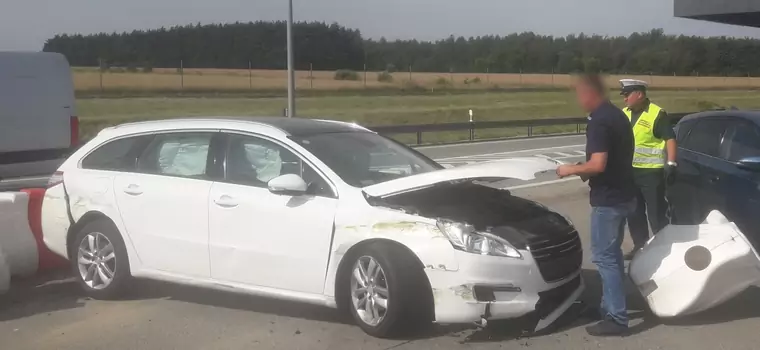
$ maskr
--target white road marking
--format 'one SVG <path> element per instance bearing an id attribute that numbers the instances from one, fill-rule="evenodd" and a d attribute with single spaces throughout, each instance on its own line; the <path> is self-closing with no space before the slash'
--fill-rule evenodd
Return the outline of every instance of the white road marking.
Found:
<path id="1" fill-rule="evenodd" d="M 536 183 L 531 183 L 527 184 L 508 187 L 505 187 L 505 189 L 510 190 L 529 188 L 538 187 L 542 186 L 555 184 L 567 182 L 581 180 L 581 178 L 576 176 L 567 178 L 554 180 L 545 181 Z"/>
<path id="2" fill-rule="evenodd" d="M 574 152 L 580 156 L 585 156 L 586 154 L 586 152 L 582 150 L 578 150 L 580 151 L 576 151 Z"/>
<path id="3" fill-rule="evenodd" d="M 573 157 L 576 155 L 573 155 L 561 152 L 556 152 L 554 153 L 558 154 L 563 157 Z"/>
<path id="4" fill-rule="evenodd" d="M 468 158 L 485 156 L 502 155 L 509 155 L 521 153 L 529 153 L 539 151 L 547 151 L 561 149 L 571 148 L 585 146 L 585 144 L 578 144 L 574 145 L 569 145 L 550 147 L 521 150 L 502 152 L 482 154 L 463 156 L 450 157 L 440 158 L 435 161 L 450 160 Z"/>

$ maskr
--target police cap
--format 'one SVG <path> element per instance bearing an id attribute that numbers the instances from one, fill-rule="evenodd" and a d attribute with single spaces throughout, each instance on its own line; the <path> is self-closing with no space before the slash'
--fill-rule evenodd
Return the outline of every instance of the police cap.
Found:
<path id="1" fill-rule="evenodd" d="M 621 90 L 620 94 L 623 95 L 636 91 L 640 91 L 645 92 L 648 86 L 648 83 L 644 81 L 632 79 L 621 79 L 620 82 L 621 86 Z"/>

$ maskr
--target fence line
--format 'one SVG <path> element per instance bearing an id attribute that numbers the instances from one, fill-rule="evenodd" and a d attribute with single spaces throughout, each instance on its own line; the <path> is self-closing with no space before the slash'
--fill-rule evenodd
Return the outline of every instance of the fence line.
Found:
<path id="1" fill-rule="evenodd" d="M 286 70 L 254 70 L 250 61 L 247 69 L 186 68 L 181 60 L 176 68 L 128 67 L 106 67 L 101 61 L 101 68 L 73 67 L 76 90 L 181 90 L 185 89 L 204 90 L 235 90 L 286 89 Z M 492 73 L 489 67 L 482 73 L 432 72 L 415 72 L 411 64 L 406 71 L 369 71 L 364 64 L 363 72 L 341 70 L 342 74 L 317 68 L 310 64 L 307 70 L 296 71 L 297 89 L 327 89 L 394 88 L 406 89 L 421 88 L 434 90 L 447 88 L 466 89 L 488 89 L 522 87 L 553 88 L 569 87 L 574 79 L 569 74 L 541 73 Z M 607 77 L 608 86 L 617 86 L 617 79 L 632 78 L 646 81 L 654 88 L 687 88 L 691 89 L 732 88 L 760 88 L 760 77 L 754 77 L 748 73 L 743 76 L 705 76 L 696 71 L 691 76 L 678 76 L 675 72 L 671 75 L 631 74 L 614 74 Z"/>
<path id="2" fill-rule="evenodd" d="M 426 124 L 394 125 L 370 127 L 375 132 L 386 135 L 412 134 L 416 135 L 416 144 L 419 145 L 423 144 L 423 133 L 461 131 L 468 131 L 469 136 L 465 141 L 472 142 L 478 140 L 477 134 L 477 130 L 523 128 L 522 136 L 530 137 L 554 135 L 559 134 L 581 134 L 585 129 L 587 118 L 567 117 L 563 118 L 531 119 L 497 121 Z M 675 124 L 685 116 L 696 112 L 688 113 L 676 113 L 668 114 L 669 120 L 671 124 Z M 534 132 L 536 128 L 545 127 L 558 127 L 562 127 L 559 132 L 539 133 Z"/>

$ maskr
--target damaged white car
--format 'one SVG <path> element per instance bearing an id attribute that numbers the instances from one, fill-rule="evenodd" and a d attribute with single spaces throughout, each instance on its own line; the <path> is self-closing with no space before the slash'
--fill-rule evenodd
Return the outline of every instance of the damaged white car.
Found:
<path id="1" fill-rule="evenodd" d="M 129 286 L 131 277 L 145 277 L 337 307 L 350 313 L 365 333 L 385 338 L 432 323 L 467 323 L 534 315 L 537 330 L 548 326 L 576 301 L 583 288 L 581 273 L 582 249 L 578 233 L 566 218 L 537 203 L 511 195 L 508 191 L 481 185 L 482 181 L 511 179 L 530 180 L 539 172 L 553 172 L 558 163 L 540 158 L 507 160 L 446 169 L 409 147 L 350 123 L 284 118 L 213 118 L 141 122 L 106 129 L 72 155 L 52 178 L 43 203 L 43 240 L 54 252 L 69 259 L 83 289 L 94 298 L 112 298 Z"/>

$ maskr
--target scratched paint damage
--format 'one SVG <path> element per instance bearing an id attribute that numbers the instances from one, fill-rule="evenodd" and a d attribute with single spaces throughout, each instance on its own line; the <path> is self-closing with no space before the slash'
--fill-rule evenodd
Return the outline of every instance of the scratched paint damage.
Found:
<path id="1" fill-rule="evenodd" d="M 478 302 L 475 298 L 472 284 L 461 284 L 463 285 L 458 285 L 447 288 L 432 288 L 433 301 L 437 309 L 441 310 L 445 313 L 452 313 L 457 311 L 457 309 L 461 307 L 461 301 L 470 304 L 475 304 Z M 459 299 L 457 300 L 451 300 L 453 299 Z"/>
<path id="2" fill-rule="evenodd" d="M 473 285 L 466 285 L 461 285 L 456 286 L 448 288 L 454 293 L 454 295 L 461 298 L 466 301 L 475 301 L 474 293 L 473 289 Z"/>

